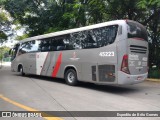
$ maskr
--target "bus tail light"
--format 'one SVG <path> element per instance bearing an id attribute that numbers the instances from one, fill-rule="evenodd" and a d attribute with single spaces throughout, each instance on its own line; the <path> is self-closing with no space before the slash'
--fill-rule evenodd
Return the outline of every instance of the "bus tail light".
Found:
<path id="1" fill-rule="evenodd" d="M 128 55 L 127 54 L 123 56 L 122 64 L 121 65 L 121 71 L 126 72 L 124 73 L 130 74 L 130 72 L 128 66 Z"/>

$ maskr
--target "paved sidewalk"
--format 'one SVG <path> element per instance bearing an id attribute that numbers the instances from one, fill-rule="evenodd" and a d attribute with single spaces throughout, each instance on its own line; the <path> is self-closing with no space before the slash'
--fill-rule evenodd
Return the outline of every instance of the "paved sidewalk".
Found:
<path id="1" fill-rule="evenodd" d="M 7 66 L 11 66 L 11 62 L 3 62 L 1 67 L 1 62 L 0 65 L 0 69 L 3 67 Z"/>
<path id="2" fill-rule="evenodd" d="M 147 78 L 146 80 L 149 81 L 156 82 L 160 82 L 160 79 Z"/>

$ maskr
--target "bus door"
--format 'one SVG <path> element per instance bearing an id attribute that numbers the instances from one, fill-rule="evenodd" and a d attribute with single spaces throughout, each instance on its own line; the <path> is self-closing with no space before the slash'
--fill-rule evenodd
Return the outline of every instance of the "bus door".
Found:
<path id="1" fill-rule="evenodd" d="M 64 39 L 68 36 L 63 35 L 65 36 L 61 35 L 63 36 L 58 36 L 50 39 L 50 43 L 49 48 L 51 52 L 50 51 L 49 56 L 50 62 L 46 65 L 46 69 L 47 67 L 48 69 L 46 73 L 47 76 L 56 77 L 60 77 L 58 78 L 62 77 L 61 70 L 62 66 L 61 68 L 62 64 L 62 51 L 66 49 L 65 48 Z"/>
<path id="2" fill-rule="evenodd" d="M 50 53 L 48 52 L 40 52 L 36 53 L 36 66 L 37 72 L 36 70 L 37 73 L 35 74 L 40 75 L 46 75 L 46 71 L 47 72 L 50 61 Z"/>
<path id="3" fill-rule="evenodd" d="M 11 62 L 12 64 L 11 65 L 12 71 L 17 71 L 16 66 L 18 65 L 16 63 L 18 62 L 15 60 L 17 55 L 18 50 L 20 46 L 20 44 L 17 44 L 13 47 L 15 48 L 10 49 L 9 54 L 11 57 Z"/>
<path id="4" fill-rule="evenodd" d="M 37 74 L 40 75 L 48 76 L 57 77 L 57 75 L 60 69 L 60 66 L 62 58 L 62 54 L 61 52 L 57 52 L 53 51 L 51 52 L 47 52 L 37 53 Z"/>
<path id="5" fill-rule="evenodd" d="M 60 64 L 62 59 L 62 53 L 59 51 L 63 50 L 63 45 L 59 42 L 61 41 L 61 37 L 56 37 L 58 38 L 51 38 L 47 40 L 41 41 L 41 52 L 39 53 L 37 53 L 37 74 L 39 75 L 43 75 L 48 76 L 57 77 L 58 72 L 60 68 Z"/>
<path id="6" fill-rule="evenodd" d="M 21 56 L 21 58 L 23 62 L 24 68 L 25 66 L 24 71 L 26 68 L 27 73 L 32 74 L 36 74 L 36 52 L 38 51 L 39 41 L 34 41 L 36 40 L 32 41 L 29 41 L 24 43 L 23 48 L 22 47 L 21 52 L 25 51 L 27 53 L 23 56 Z"/>
<path id="7" fill-rule="evenodd" d="M 29 60 L 24 60 L 27 62 L 28 68 L 28 73 L 31 74 L 36 74 L 36 53 L 28 53 L 28 58 L 27 59 Z"/>

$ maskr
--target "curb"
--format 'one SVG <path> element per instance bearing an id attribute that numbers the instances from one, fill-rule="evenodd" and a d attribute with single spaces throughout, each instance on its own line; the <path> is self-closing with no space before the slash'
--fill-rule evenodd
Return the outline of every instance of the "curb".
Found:
<path id="1" fill-rule="evenodd" d="M 160 82 L 160 79 L 153 79 L 149 78 L 145 80 L 155 82 Z"/>

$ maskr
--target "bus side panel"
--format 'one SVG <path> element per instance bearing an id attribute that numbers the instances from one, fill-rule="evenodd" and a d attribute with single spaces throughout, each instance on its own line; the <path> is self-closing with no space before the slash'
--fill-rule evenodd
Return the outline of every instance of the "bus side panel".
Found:
<path id="1" fill-rule="evenodd" d="M 13 61 L 12 62 L 13 65 L 14 63 L 17 68 L 18 71 L 18 65 L 20 65 L 20 63 L 23 67 L 24 74 L 25 73 L 29 73 L 29 61 L 30 63 L 29 58 L 29 54 L 20 54 L 22 55 L 17 55 L 16 59 Z"/>
<path id="2" fill-rule="evenodd" d="M 117 77 L 116 79 L 117 69 L 117 59 L 116 44 L 111 44 L 113 45 L 109 45 L 106 47 L 91 49 L 73 50 L 67 51 L 63 51 L 62 54 L 62 60 L 59 72 L 58 71 L 57 77 L 63 78 L 64 76 L 65 68 L 70 67 L 72 67 L 76 69 L 77 75 L 79 81 L 91 82 L 101 84 L 109 84 L 107 83 L 113 84 L 117 83 Z M 58 59 L 58 56 L 55 58 Z M 104 55 L 102 54 L 103 52 L 104 54 Z M 50 66 L 52 66 L 51 64 Z"/>
<path id="3" fill-rule="evenodd" d="M 97 64 L 97 55 L 95 51 L 94 53 L 95 49 L 83 49 L 79 51 L 78 50 L 79 56 L 78 55 L 79 59 L 80 57 L 79 62 L 81 62 L 81 70 L 82 68 L 81 72 L 82 76 L 80 80 L 82 81 L 89 82 L 96 82 L 96 79 L 92 80 L 92 66 L 96 66 Z"/>
<path id="4" fill-rule="evenodd" d="M 77 76 L 78 80 L 81 80 L 82 78 L 81 63 L 82 65 L 80 54 L 81 54 L 80 51 L 82 50 L 70 50 L 68 51 L 63 51 L 62 54 L 62 60 L 60 69 L 61 73 L 60 74 L 60 78 L 64 78 L 65 70 L 67 70 L 69 68 L 75 69 L 76 73 L 77 71 Z"/>
<path id="5" fill-rule="evenodd" d="M 42 75 L 46 76 L 47 75 L 47 71 L 50 63 L 50 56 L 48 52 L 39 52 L 37 53 L 36 54 L 36 70 L 37 68 L 36 74 L 38 75 Z"/>
<path id="6" fill-rule="evenodd" d="M 28 61 L 26 61 L 28 65 L 28 72 L 26 73 L 32 74 L 36 74 L 36 53 L 29 53 L 25 54 L 28 55 Z"/>
<path id="7" fill-rule="evenodd" d="M 16 59 L 14 59 L 11 63 L 11 71 L 14 72 L 18 72 L 18 63 Z"/>
<path id="8" fill-rule="evenodd" d="M 52 77 L 58 77 L 59 79 L 61 71 L 60 70 L 62 59 L 62 53 L 59 51 L 51 51 L 53 52 L 49 52 L 45 61 L 46 61 L 44 66 L 45 70 L 44 72 L 43 70 L 43 75 L 49 76 Z"/>
<path id="9" fill-rule="evenodd" d="M 117 59 L 116 44 L 112 44 L 104 47 L 92 49 L 86 49 L 78 50 L 76 53 L 74 60 L 78 62 L 75 64 L 79 63 L 79 67 L 81 64 L 81 79 L 79 79 L 80 81 L 91 82 L 101 84 L 109 84 L 107 83 L 113 84 L 117 83 L 116 75 L 117 73 Z M 72 63 L 69 64 L 73 64 L 73 61 Z M 75 66 L 77 66 L 76 64 Z"/>
<path id="10" fill-rule="evenodd" d="M 121 71 L 121 68 L 123 57 L 126 53 L 127 55 L 127 44 L 126 39 L 121 39 L 121 40 L 117 42 L 117 47 L 118 57 L 117 61 L 118 59 L 118 67 L 117 65 L 118 71 Z"/>
<path id="11" fill-rule="evenodd" d="M 98 79 L 99 83 L 106 84 L 104 83 L 109 84 L 117 84 L 117 55 L 116 42 L 112 44 L 105 47 L 103 47 L 99 49 L 97 49 L 97 64 L 98 62 L 97 69 Z"/>

